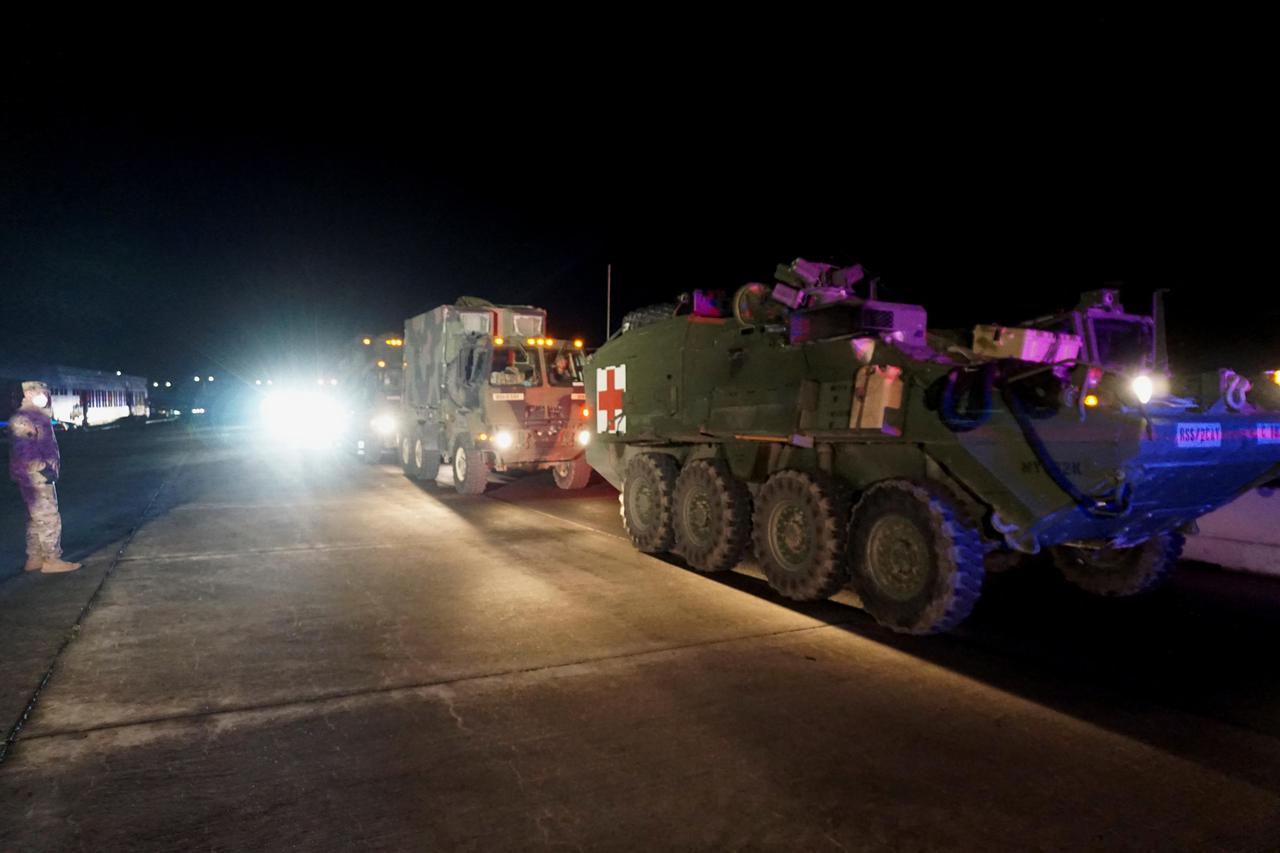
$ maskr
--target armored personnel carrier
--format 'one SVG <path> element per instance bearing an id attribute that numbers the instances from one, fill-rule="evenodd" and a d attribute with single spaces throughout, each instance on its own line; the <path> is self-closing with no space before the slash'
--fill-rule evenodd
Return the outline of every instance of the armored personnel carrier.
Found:
<path id="1" fill-rule="evenodd" d="M 404 393 L 397 440 L 404 472 L 412 479 L 435 479 L 441 464 L 452 464 L 455 488 L 463 494 L 483 493 L 489 472 L 552 469 L 556 484 L 565 490 L 586 487 L 591 471 L 582 456 L 590 434 L 582 373 L 583 341 L 552 338 L 546 333 L 546 311 L 530 306 L 499 306 L 470 296 L 406 320 L 404 335 Z"/>
<path id="2" fill-rule="evenodd" d="M 1158 297 L 1151 314 L 1127 314 L 1114 290 L 1087 293 L 1076 308 L 1016 327 L 981 326 L 964 333 L 931 331 L 922 306 L 881 301 L 862 267 L 839 268 L 799 260 L 778 269 L 775 284 L 747 284 L 728 303 L 704 292 L 631 316 L 587 364 L 587 394 L 596 418 L 587 460 L 620 491 L 622 520 L 633 545 L 645 552 L 676 551 L 694 568 L 709 572 L 732 569 L 751 546 L 769 582 L 781 595 L 800 600 L 821 599 L 849 584 L 879 623 L 902 632 L 929 633 L 952 629 L 968 615 L 980 595 L 985 571 L 1047 549 L 1064 576 L 1088 592 L 1129 596 L 1153 588 L 1174 569 L 1187 527 L 1199 516 L 1280 474 L 1280 409 L 1256 398 L 1249 380 L 1228 371 L 1181 381 L 1169 376 Z"/>

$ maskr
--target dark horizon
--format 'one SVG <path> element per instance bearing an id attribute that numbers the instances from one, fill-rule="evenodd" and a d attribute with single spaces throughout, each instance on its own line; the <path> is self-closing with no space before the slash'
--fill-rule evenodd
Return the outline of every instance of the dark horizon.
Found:
<path id="1" fill-rule="evenodd" d="M 1094 75 L 1077 69 L 1027 98 L 952 82 L 927 105 L 905 99 L 883 118 L 816 110 L 842 93 L 838 76 L 791 104 L 776 85 L 756 101 L 748 85 L 708 107 L 703 93 L 668 90 L 660 103 L 629 89 L 616 99 L 557 91 L 541 99 L 531 79 L 486 102 L 455 94 L 419 111 L 409 108 L 424 72 L 389 61 L 349 78 L 310 57 L 217 69 L 175 58 L 96 69 L 96 58 L 63 50 L 12 57 L 3 123 L 0 361 L 46 361 L 174 379 L 198 372 L 247 377 L 288 368 L 315 370 L 351 337 L 398 328 L 405 318 L 465 294 L 548 308 L 552 332 L 600 343 L 604 333 L 606 264 L 614 265 L 614 326 L 625 311 L 699 287 L 733 289 L 798 256 L 843 264 L 861 262 L 882 278 L 882 298 L 924 304 L 935 327 L 1019 321 L 1073 304 L 1079 292 L 1121 282 L 1128 308 L 1146 311 L 1153 288 L 1169 288 L 1170 339 L 1176 366 L 1257 369 L 1280 360 L 1273 338 L 1280 314 L 1273 300 L 1249 296 L 1270 272 L 1262 221 L 1253 213 L 1267 186 L 1240 92 L 1200 84 L 1197 98 L 1172 71 L 1152 85 L 1151 66 L 1138 61 Z M 1130 31 L 1104 22 L 1087 29 L 1100 45 Z M 173 63 L 183 72 L 161 80 L 154 69 Z"/>

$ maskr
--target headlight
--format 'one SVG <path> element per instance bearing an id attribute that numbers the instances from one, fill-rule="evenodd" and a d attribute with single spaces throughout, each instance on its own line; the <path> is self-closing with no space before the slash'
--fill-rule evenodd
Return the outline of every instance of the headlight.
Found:
<path id="1" fill-rule="evenodd" d="M 286 391 L 269 392 L 262 400 L 261 412 L 266 430 L 273 438 L 312 448 L 330 447 L 342 432 L 346 421 L 346 414 L 334 399 L 321 392 Z"/>
<path id="2" fill-rule="evenodd" d="M 582 429 L 577 434 L 577 443 L 582 446 L 586 446 L 589 442 L 591 437 L 590 431 L 586 429 Z"/>
<path id="3" fill-rule="evenodd" d="M 371 420 L 370 425 L 374 432 L 380 435 L 385 436 L 392 434 L 395 430 L 396 426 L 395 418 L 391 415 L 387 414 L 383 414 L 375 417 Z"/>
<path id="4" fill-rule="evenodd" d="M 1140 404 L 1146 405 L 1152 398 L 1154 391 L 1154 384 L 1150 376 L 1140 375 L 1133 378 L 1131 382 L 1130 388 Z"/>
<path id="5" fill-rule="evenodd" d="M 513 443 L 513 436 L 508 430 L 501 430 L 496 433 L 493 440 L 496 447 L 503 450 L 510 448 Z"/>

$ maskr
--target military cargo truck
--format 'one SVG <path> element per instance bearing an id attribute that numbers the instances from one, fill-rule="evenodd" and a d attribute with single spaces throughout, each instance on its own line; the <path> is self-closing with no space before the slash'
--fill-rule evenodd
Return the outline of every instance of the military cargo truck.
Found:
<path id="1" fill-rule="evenodd" d="M 451 464 L 456 490 L 467 495 L 483 492 L 490 471 L 530 471 L 551 468 L 558 487 L 575 490 L 586 485 L 592 473 L 582 454 L 591 434 L 582 373 L 583 341 L 553 338 L 546 331 L 546 311 L 530 306 L 501 306 L 466 296 L 453 305 L 441 306 L 406 321 L 404 336 L 404 397 L 398 439 L 403 470 L 412 479 L 434 479 L 441 464 Z"/>
<path id="2" fill-rule="evenodd" d="M 1183 382 L 1167 373 L 1161 313 L 1128 314 L 1114 291 L 1088 293 L 1077 308 L 1017 327 L 980 326 L 971 333 L 930 331 L 923 306 L 880 301 L 862 267 L 839 268 L 800 260 L 778 268 L 775 285 L 749 284 L 727 301 L 699 292 L 664 310 L 638 312 L 592 357 L 587 370 L 587 396 L 597 413 L 588 461 L 620 491 L 622 520 L 633 545 L 644 552 L 676 551 L 696 570 L 730 570 L 751 546 L 772 587 L 799 601 L 827 597 L 848 583 L 877 621 L 901 632 L 927 633 L 951 629 L 968 615 L 980 595 L 986 569 L 1047 549 L 1063 574 L 1080 588 L 1103 595 L 1128 595 L 1151 589 L 1173 570 L 1187 528 L 1197 517 L 1280 474 L 1280 414 L 1259 404 L 1245 381 L 1229 372 Z"/>
<path id="3" fill-rule="evenodd" d="M 403 341 L 400 331 L 391 331 L 376 335 L 361 335 L 347 346 L 337 366 L 337 389 L 349 417 L 348 443 L 365 462 L 376 463 L 386 456 L 398 456 L 397 425 L 400 411 L 404 370 L 402 353 Z"/>

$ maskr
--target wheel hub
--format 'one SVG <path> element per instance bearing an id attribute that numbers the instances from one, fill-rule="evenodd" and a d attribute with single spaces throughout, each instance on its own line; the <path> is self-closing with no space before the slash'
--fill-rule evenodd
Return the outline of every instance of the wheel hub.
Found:
<path id="1" fill-rule="evenodd" d="M 801 570 L 809 563 L 812 549 L 812 538 L 807 514 L 802 506 L 788 502 L 777 505 L 770 514 L 768 529 L 770 547 L 782 567 L 793 572 Z"/>
<path id="2" fill-rule="evenodd" d="M 684 512 L 685 526 L 689 534 L 689 538 L 696 544 L 702 546 L 709 544 L 713 538 L 712 523 L 713 515 L 709 496 L 701 491 L 694 494 L 686 504 Z"/>
<path id="3" fill-rule="evenodd" d="M 634 486 L 631 490 L 631 497 L 632 517 L 641 529 L 647 529 L 652 526 L 653 517 L 656 511 L 656 502 L 653 487 L 647 482 L 642 481 Z"/>
<path id="4" fill-rule="evenodd" d="M 880 592 L 886 597 L 896 601 L 907 601 L 919 595 L 925 588 L 931 569 L 928 545 L 917 526 L 907 518 L 895 515 L 889 515 L 876 520 L 868 535 L 867 569 Z"/>

